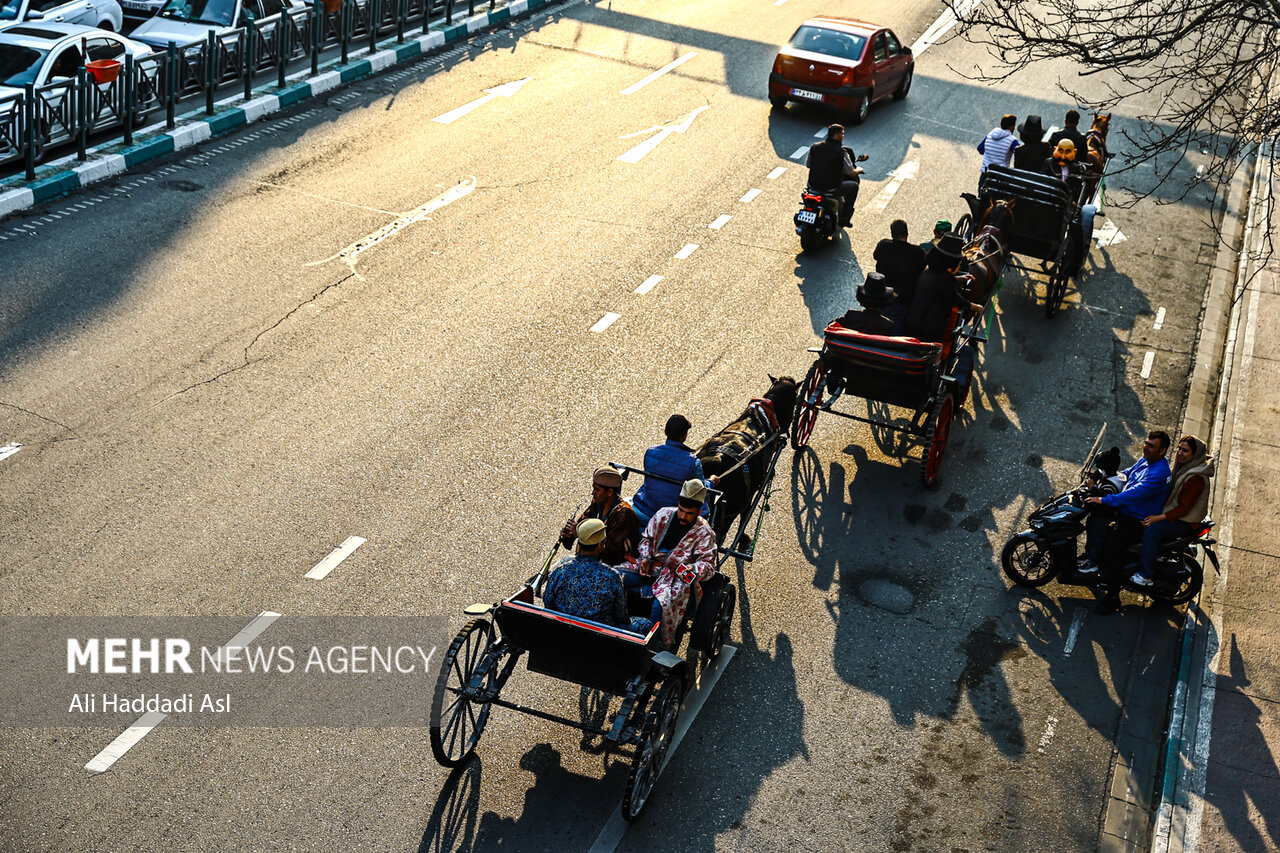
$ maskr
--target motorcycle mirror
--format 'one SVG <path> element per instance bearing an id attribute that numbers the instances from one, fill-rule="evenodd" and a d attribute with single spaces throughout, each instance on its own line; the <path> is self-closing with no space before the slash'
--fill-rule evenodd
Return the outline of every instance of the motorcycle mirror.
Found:
<path id="1" fill-rule="evenodd" d="M 859 162 L 867 160 L 869 155 L 865 154 L 861 154 L 863 155 L 858 155 L 857 159 Z"/>

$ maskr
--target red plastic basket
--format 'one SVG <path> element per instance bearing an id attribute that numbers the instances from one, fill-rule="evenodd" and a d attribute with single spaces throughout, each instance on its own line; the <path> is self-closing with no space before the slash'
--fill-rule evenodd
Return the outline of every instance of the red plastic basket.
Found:
<path id="1" fill-rule="evenodd" d="M 120 61 L 111 59 L 89 61 L 85 68 L 96 84 L 107 84 L 113 82 L 117 79 L 122 65 Z"/>

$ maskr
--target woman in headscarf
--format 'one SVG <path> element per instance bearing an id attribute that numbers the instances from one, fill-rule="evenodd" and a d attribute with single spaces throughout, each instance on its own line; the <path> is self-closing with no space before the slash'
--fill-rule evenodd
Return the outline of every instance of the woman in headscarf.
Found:
<path id="1" fill-rule="evenodd" d="M 1193 435 L 1186 435 L 1178 442 L 1172 473 L 1172 484 L 1161 514 L 1146 516 L 1142 521 L 1144 528 L 1140 557 L 1140 570 L 1129 579 L 1138 586 L 1151 586 L 1160 547 L 1166 542 L 1193 533 L 1196 525 L 1207 515 L 1209 495 L 1209 480 L 1214 474 L 1214 461 L 1207 453 L 1207 447 L 1203 441 Z"/>

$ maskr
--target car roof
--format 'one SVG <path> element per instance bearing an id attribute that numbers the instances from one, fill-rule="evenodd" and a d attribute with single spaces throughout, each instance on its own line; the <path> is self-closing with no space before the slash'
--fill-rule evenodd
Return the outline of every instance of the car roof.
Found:
<path id="1" fill-rule="evenodd" d="M 832 16 L 821 16 L 807 19 L 803 25 L 836 29 L 855 34 L 869 36 L 885 28 L 879 25 L 863 22 L 855 19 Z"/>

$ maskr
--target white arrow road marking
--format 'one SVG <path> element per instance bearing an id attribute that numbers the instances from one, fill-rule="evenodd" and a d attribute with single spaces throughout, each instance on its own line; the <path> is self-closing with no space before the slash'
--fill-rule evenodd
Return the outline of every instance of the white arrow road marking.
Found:
<path id="1" fill-rule="evenodd" d="M 958 20 L 955 11 L 949 7 L 943 11 L 939 18 L 927 29 L 911 47 L 912 53 L 917 56 L 942 39 L 948 31 L 954 27 Z M 962 15 L 966 15 L 979 5 L 982 0 L 958 0 L 954 4 L 955 9 Z"/>
<path id="2" fill-rule="evenodd" d="M 621 94 L 627 96 L 633 94 L 674 69 L 694 58 L 697 54 L 695 51 L 682 56 L 663 67 L 655 71 L 646 77 L 623 90 Z"/>
<path id="3" fill-rule="evenodd" d="M 685 133 L 691 126 L 695 117 L 710 106 L 704 105 L 675 120 L 679 123 L 662 126 L 654 126 L 619 138 L 625 139 L 651 133 L 655 134 L 648 139 L 632 148 L 616 159 L 631 164 L 637 163 L 673 133 Z"/>
<path id="4" fill-rule="evenodd" d="M 432 200 L 405 214 L 391 223 L 354 242 L 335 254 L 319 261 L 309 263 L 304 266 L 319 265 L 338 258 L 343 259 L 357 276 L 361 278 L 355 268 L 356 258 L 363 252 L 400 232 L 411 225 L 428 218 L 435 211 L 471 193 L 475 187 L 475 178 L 472 177 Z"/>
<path id="5" fill-rule="evenodd" d="M 97 773 L 104 772 L 166 718 L 167 714 L 159 712 L 148 712 L 143 715 L 85 765 L 85 769 Z M 272 624 L 281 617 L 280 613 L 264 610 L 222 647 L 215 652 L 214 658 L 220 667 L 232 651 L 242 650 Z"/>
<path id="6" fill-rule="evenodd" d="M 884 211 L 902 185 L 905 180 L 915 180 L 919 169 L 919 162 L 912 160 L 907 160 L 890 173 L 891 179 L 880 191 L 877 195 L 866 207 L 866 211 Z"/>
<path id="7" fill-rule="evenodd" d="M 448 125 L 497 97 L 511 98 L 530 78 L 524 78 L 519 80 L 509 82 L 493 88 L 484 90 L 487 94 L 482 97 L 439 116 L 435 117 L 432 121 Z"/>
<path id="8" fill-rule="evenodd" d="M 11 456 L 18 452 L 22 446 L 20 443 L 11 443 L 0 448 L 0 461 Z"/>
<path id="9" fill-rule="evenodd" d="M 328 576 L 334 569 L 367 540 L 356 535 L 348 538 L 339 546 L 332 551 L 327 557 L 306 573 L 305 577 L 314 580 L 321 580 Z"/>
<path id="10" fill-rule="evenodd" d="M 1115 225 L 1110 219 L 1105 219 L 1103 224 L 1100 228 L 1095 229 L 1093 237 L 1096 243 L 1100 248 L 1117 244 L 1127 240 L 1127 236 L 1122 233 L 1117 225 Z"/>

